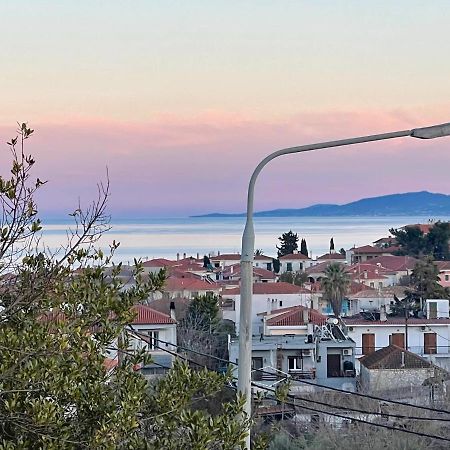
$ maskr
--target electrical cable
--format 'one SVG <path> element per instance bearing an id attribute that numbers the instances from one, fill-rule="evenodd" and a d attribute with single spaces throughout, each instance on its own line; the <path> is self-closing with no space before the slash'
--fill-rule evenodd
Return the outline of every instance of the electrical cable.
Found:
<path id="1" fill-rule="evenodd" d="M 304 380 L 295 380 L 301 383 L 324 388 L 334 391 L 369 399 L 391 403 L 407 407 L 429 411 L 437 413 L 450 414 L 450 411 L 442 409 L 432 408 L 424 406 L 410 404 L 395 400 L 390 400 L 368 394 L 364 394 L 356 392 L 347 391 L 337 388 Z M 203 356 L 209 357 L 213 359 L 233 365 L 237 367 L 239 365 L 232 361 L 202 352 L 191 349 L 159 339 L 153 338 L 155 340 L 164 344 L 179 348 Z M 274 373 L 258 369 L 258 372 L 272 375 Z M 135 332 L 139 336 L 147 337 L 143 333 Z M 289 375 L 285 378 L 288 379 Z"/>

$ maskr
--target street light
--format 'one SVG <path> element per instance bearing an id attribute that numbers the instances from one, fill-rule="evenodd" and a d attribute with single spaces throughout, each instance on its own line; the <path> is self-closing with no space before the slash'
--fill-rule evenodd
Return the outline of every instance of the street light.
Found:
<path id="1" fill-rule="evenodd" d="M 251 352 L 252 348 L 251 341 L 252 334 L 251 329 L 251 321 L 253 278 L 254 244 L 255 238 L 253 222 L 253 210 L 254 190 L 257 177 L 263 168 L 272 160 L 280 156 L 293 153 L 298 153 L 369 142 L 405 137 L 412 137 L 422 139 L 431 139 L 450 135 L 450 123 L 401 131 L 339 140 L 294 147 L 279 150 L 270 154 L 259 163 L 251 176 L 248 188 L 246 222 L 242 238 L 241 267 L 240 306 L 238 377 L 238 390 L 245 398 L 244 412 L 250 417 L 251 411 Z M 246 448 L 250 450 L 250 439 L 248 435 Z"/>

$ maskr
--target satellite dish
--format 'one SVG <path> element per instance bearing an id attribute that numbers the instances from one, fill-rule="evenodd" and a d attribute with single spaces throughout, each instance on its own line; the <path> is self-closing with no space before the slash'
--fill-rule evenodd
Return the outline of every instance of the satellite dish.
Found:
<path id="1" fill-rule="evenodd" d="M 328 318 L 327 321 L 328 324 L 337 325 L 339 322 L 340 321 L 336 318 Z"/>

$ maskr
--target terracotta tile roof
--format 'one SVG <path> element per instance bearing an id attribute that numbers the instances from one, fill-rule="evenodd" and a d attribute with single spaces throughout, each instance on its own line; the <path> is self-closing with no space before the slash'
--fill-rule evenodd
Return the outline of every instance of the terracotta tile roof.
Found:
<path id="1" fill-rule="evenodd" d="M 163 292 L 188 290 L 189 291 L 204 291 L 202 290 L 210 291 L 219 290 L 220 286 L 215 283 L 210 283 L 198 279 L 190 278 L 173 278 L 169 277 L 165 282 L 162 290 Z"/>
<path id="2" fill-rule="evenodd" d="M 434 263 L 440 271 L 449 270 L 450 270 L 450 261 L 434 261 Z"/>
<path id="3" fill-rule="evenodd" d="M 148 324 L 176 324 L 176 321 L 172 319 L 169 315 L 162 313 L 148 306 L 139 304 L 133 306 L 132 310 L 136 312 L 136 316 L 131 323 L 137 325 Z"/>
<path id="4" fill-rule="evenodd" d="M 389 245 L 394 244 L 397 242 L 395 237 L 390 237 L 384 237 L 379 239 L 375 241 L 372 242 L 375 244 L 387 244 Z"/>
<path id="5" fill-rule="evenodd" d="M 283 282 L 279 282 L 275 283 L 271 282 L 272 283 L 253 283 L 253 294 L 258 295 L 265 295 L 288 294 L 297 294 L 306 293 L 310 294 L 311 291 L 301 287 L 288 283 Z M 240 295 L 240 286 L 239 288 L 229 289 L 222 291 L 222 296 L 231 295 Z"/>
<path id="6" fill-rule="evenodd" d="M 429 232 L 434 225 L 435 224 L 410 224 L 403 227 L 402 228 L 402 229 L 411 228 L 419 228 L 420 232 L 421 230 L 423 234 L 425 234 L 429 233 Z"/>
<path id="7" fill-rule="evenodd" d="M 346 256 L 339 253 L 327 253 L 317 258 L 317 260 L 345 260 Z"/>
<path id="8" fill-rule="evenodd" d="M 280 314 L 267 320 L 267 325 L 272 326 L 302 326 L 308 324 L 304 322 L 304 310 L 308 310 L 308 318 L 310 322 L 316 325 L 322 325 L 326 323 L 327 317 L 315 310 L 304 307 L 299 305 L 299 306 L 290 307 L 287 311 Z M 276 311 L 272 311 L 272 315 L 273 313 Z"/>
<path id="9" fill-rule="evenodd" d="M 254 258 L 255 261 L 259 261 L 272 262 L 273 257 L 269 257 L 265 255 L 255 255 Z"/>
<path id="10" fill-rule="evenodd" d="M 283 256 L 278 259 L 282 260 L 309 260 L 311 259 L 307 256 L 306 256 L 299 252 L 300 253 L 288 254 Z"/>
<path id="11" fill-rule="evenodd" d="M 378 256 L 366 262 L 366 264 L 373 265 L 379 265 L 383 268 L 389 270 L 396 271 L 400 271 L 413 270 L 418 260 L 412 257 L 408 256 L 403 256 L 385 255 L 383 256 Z"/>
<path id="12" fill-rule="evenodd" d="M 329 265 L 333 263 L 333 261 L 325 261 L 311 267 L 306 268 L 305 271 L 307 274 L 311 274 L 322 273 L 327 269 Z"/>
<path id="13" fill-rule="evenodd" d="M 382 253 L 386 253 L 385 249 L 380 248 L 371 246 L 370 245 L 367 245 L 363 246 L 350 249 L 355 253 L 353 254 L 363 254 Z"/>
<path id="14" fill-rule="evenodd" d="M 405 369 L 428 368 L 432 366 L 430 362 L 413 353 L 394 345 L 389 346 L 381 349 L 359 359 L 360 363 L 368 369 Z"/>
<path id="15" fill-rule="evenodd" d="M 405 292 L 407 288 L 399 286 L 391 286 L 383 288 L 376 290 L 373 288 L 368 289 L 368 286 L 362 286 L 364 290 L 362 290 L 350 295 L 350 298 L 354 299 L 361 298 L 389 298 L 393 299 L 394 295 L 400 298 L 405 298 Z"/>
<path id="16" fill-rule="evenodd" d="M 240 275 L 241 274 L 241 270 L 240 263 L 239 264 L 235 264 L 230 266 L 226 266 L 222 271 L 222 274 L 227 277 L 231 277 Z M 253 267 L 253 274 L 259 277 L 267 279 L 274 279 L 276 278 L 273 272 L 270 271 L 266 269 L 257 267 Z"/>
<path id="17" fill-rule="evenodd" d="M 175 261 L 173 261 L 163 258 L 156 258 L 158 259 L 154 259 L 143 262 L 143 266 L 146 267 L 167 267 L 171 266 L 175 264 Z"/>

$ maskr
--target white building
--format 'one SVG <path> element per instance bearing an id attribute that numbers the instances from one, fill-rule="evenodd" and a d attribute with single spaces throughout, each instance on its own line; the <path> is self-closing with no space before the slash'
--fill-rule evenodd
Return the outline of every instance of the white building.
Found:
<path id="1" fill-rule="evenodd" d="M 289 283 L 281 282 L 276 283 L 254 283 L 253 287 L 252 308 L 252 330 L 253 334 L 258 335 L 262 333 L 262 321 L 258 314 L 282 308 L 300 305 L 308 307 L 314 306 L 314 298 L 317 305 L 316 296 L 310 291 L 304 288 Z M 239 329 L 240 311 L 240 287 L 222 291 L 222 304 L 223 318 L 234 322 L 237 330 Z"/>
<path id="2" fill-rule="evenodd" d="M 302 253 L 296 252 L 296 253 L 285 255 L 279 258 L 280 262 L 280 273 L 291 272 L 303 271 L 318 263 L 307 256 L 303 255 Z"/>

